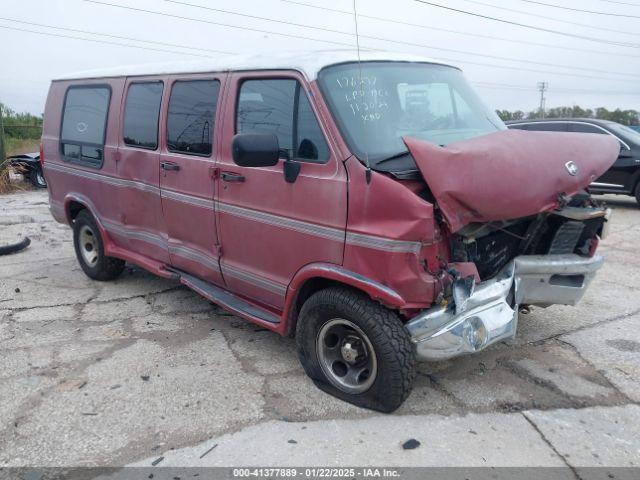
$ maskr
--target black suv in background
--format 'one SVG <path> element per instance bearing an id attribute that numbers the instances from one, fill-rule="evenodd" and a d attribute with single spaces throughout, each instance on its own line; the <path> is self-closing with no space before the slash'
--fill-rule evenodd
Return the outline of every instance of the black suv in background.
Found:
<path id="1" fill-rule="evenodd" d="M 640 205 L 640 133 L 626 126 L 610 121 L 592 119 L 572 118 L 570 119 L 543 119 L 506 122 L 509 128 L 514 129 L 543 131 L 592 133 L 607 134 L 616 137 L 620 143 L 620 155 L 612 167 L 588 187 L 590 192 L 596 194 L 619 194 L 635 196 L 636 200 Z"/>

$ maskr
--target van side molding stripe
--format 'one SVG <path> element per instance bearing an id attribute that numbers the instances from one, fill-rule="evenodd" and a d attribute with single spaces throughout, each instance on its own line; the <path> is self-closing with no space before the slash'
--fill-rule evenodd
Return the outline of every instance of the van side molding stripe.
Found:
<path id="1" fill-rule="evenodd" d="M 346 237 L 346 242 L 351 245 L 382 250 L 390 252 L 403 252 L 419 254 L 422 246 L 421 242 L 416 242 L 397 240 L 351 232 L 347 232 Z"/>
<path id="2" fill-rule="evenodd" d="M 216 203 L 218 211 L 232 215 L 257 221 L 271 225 L 304 233 L 328 239 L 343 242 L 345 237 L 345 232 L 339 229 L 323 226 L 272 214 L 220 202 Z"/>
<path id="3" fill-rule="evenodd" d="M 131 239 L 143 241 L 167 250 L 172 254 L 193 261 L 202 263 L 214 270 L 220 272 L 221 270 L 218 261 L 218 257 L 208 255 L 194 249 L 180 245 L 172 245 L 163 237 L 147 231 L 125 226 L 109 220 L 102 220 L 102 223 L 108 232 Z M 223 264 L 222 273 L 276 294 L 284 296 L 287 289 L 286 285 L 277 283 L 257 275 L 235 267 L 231 267 Z"/>
<path id="4" fill-rule="evenodd" d="M 279 295 L 284 296 L 288 286 L 277 283 L 260 276 L 254 274 L 231 266 L 222 262 L 222 271 L 223 275 L 227 275 L 250 284 Z"/>
<path id="5" fill-rule="evenodd" d="M 287 217 L 222 202 L 215 202 L 215 207 L 219 212 L 240 217 L 318 237 L 340 242 L 345 242 L 349 245 L 396 253 L 400 252 L 419 254 L 422 244 L 418 242 L 392 239 L 378 236 L 347 231 L 337 228 L 329 227 Z M 213 210 L 215 201 L 204 198 L 159 188 L 145 183 L 129 180 L 119 179 L 109 175 L 86 171 L 56 163 L 49 162 L 45 164 L 45 170 L 50 170 L 103 182 L 119 187 L 133 188 L 187 204 Z"/>

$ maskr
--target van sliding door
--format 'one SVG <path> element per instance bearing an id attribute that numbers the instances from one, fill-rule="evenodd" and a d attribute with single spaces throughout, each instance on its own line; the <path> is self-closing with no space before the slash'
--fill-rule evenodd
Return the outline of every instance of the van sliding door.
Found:
<path id="1" fill-rule="evenodd" d="M 223 284 L 219 266 L 219 251 L 214 210 L 215 164 L 215 140 L 214 136 L 221 80 L 214 75 L 191 75 L 171 78 L 169 84 L 170 90 L 165 107 L 166 119 L 163 130 L 164 140 L 160 162 L 160 183 L 164 221 L 168 237 L 168 247 L 172 266 L 205 280 L 219 285 Z"/>
<path id="2" fill-rule="evenodd" d="M 121 113 L 121 132 L 118 151 L 117 174 L 121 184 L 117 198 L 119 205 L 120 217 L 110 229 L 110 234 L 118 236 L 118 243 L 123 244 L 130 250 L 163 263 L 169 263 L 169 258 L 161 206 L 159 183 L 159 165 L 160 159 L 158 126 L 160 119 L 160 108 L 166 79 L 155 77 L 143 78 L 137 77 L 133 79 L 128 79 L 125 86 L 125 97 Z"/>

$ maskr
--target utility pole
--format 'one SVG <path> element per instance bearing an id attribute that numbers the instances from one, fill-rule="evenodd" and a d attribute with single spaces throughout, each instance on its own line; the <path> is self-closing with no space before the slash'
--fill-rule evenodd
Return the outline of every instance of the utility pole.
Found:
<path id="1" fill-rule="evenodd" d="M 545 118 L 545 104 L 546 102 L 545 93 L 548 88 L 548 83 L 543 81 L 544 82 L 538 82 L 537 86 L 539 91 L 540 91 L 540 106 L 539 110 L 540 118 Z"/>
<path id="2" fill-rule="evenodd" d="M 2 108 L 0 105 L 0 174 L 6 167 L 6 151 L 4 134 L 3 119 L 3 115 Z"/>

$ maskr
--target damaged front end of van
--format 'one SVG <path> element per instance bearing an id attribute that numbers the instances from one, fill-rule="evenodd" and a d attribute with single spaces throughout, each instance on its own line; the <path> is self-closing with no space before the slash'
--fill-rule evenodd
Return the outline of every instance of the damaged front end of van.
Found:
<path id="1" fill-rule="evenodd" d="M 513 337 L 516 333 L 519 311 L 533 305 L 544 307 L 554 304 L 575 305 L 581 298 L 604 259 L 596 253 L 599 240 L 606 234 L 610 211 L 593 200 L 583 188 L 605 171 L 615 160 L 619 147 L 613 137 L 602 135 L 563 134 L 539 132 L 502 131 L 453 144 L 446 148 L 411 138 L 404 139 L 449 229 L 450 262 L 474 264 L 479 275 L 462 277 L 454 272 L 444 301 L 412 318 L 406 325 L 416 346 L 418 357 L 423 360 L 440 360 L 479 351 L 494 343 Z"/>
<path id="2" fill-rule="evenodd" d="M 554 304 L 574 305 L 581 299 L 603 260 L 596 252 L 599 241 L 605 234 L 610 211 L 594 201 L 585 189 L 614 163 L 620 148 L 615 138 L 605 135 L 508 130 L 494 112 L 486 107 L 456 67 L 424 62 L 363 62 L 330 66 L 319 73 L 320 88 L 350 150 L 365 170 L 378 172 L 367 186 L 358 187 L 361 174 L 347 161 L 350 177 L 350 228 L 362 233 L 382 234 L 403 241 L 418 242 L 421 251 L 410 261 L 400 255 L 366 257 L 348 246 L 344 259 L 356 268 L 369 267 L 365 274 L 398 291 L 409 306 L 399 307 L 421 360 L 440 360 L 475 352 L 515 335 L 519 312 L 533 305 L 545 307 Z"/>

